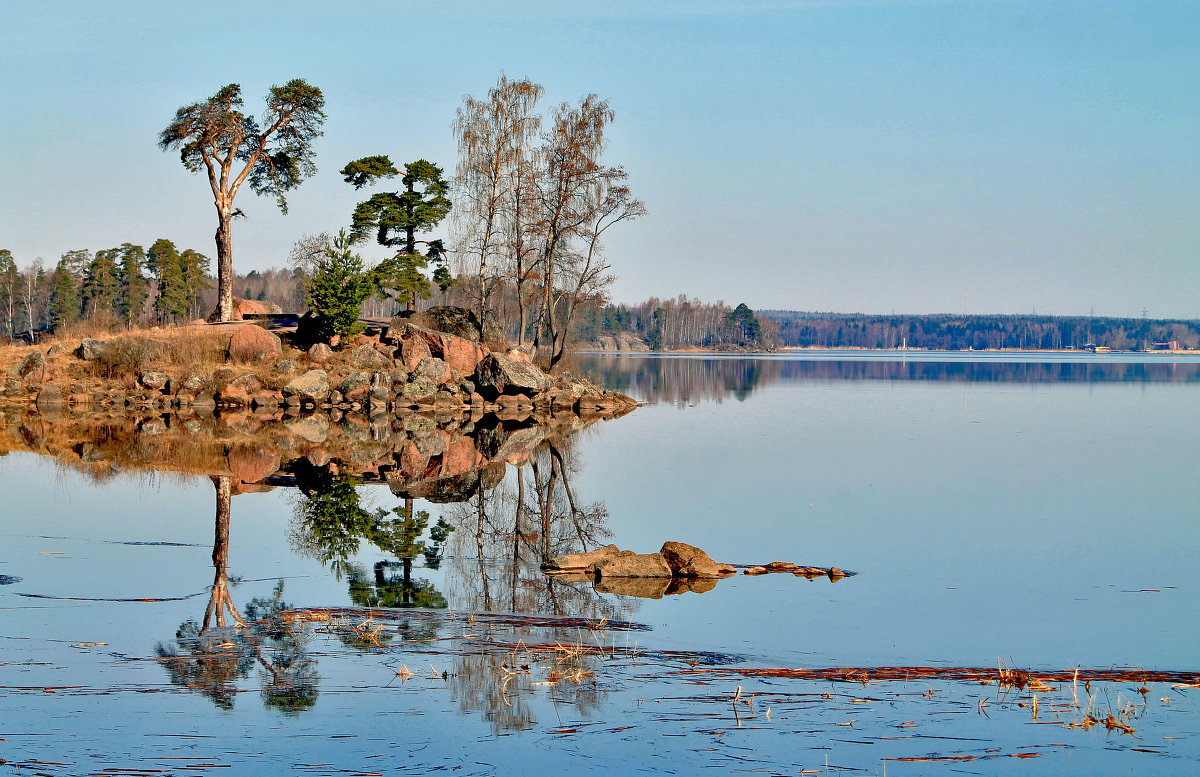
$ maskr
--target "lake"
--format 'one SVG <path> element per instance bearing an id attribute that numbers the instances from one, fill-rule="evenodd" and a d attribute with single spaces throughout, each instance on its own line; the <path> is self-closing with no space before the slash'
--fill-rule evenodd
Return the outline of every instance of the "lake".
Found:
<path id="1" fill-rule="evenodd" d="M 804 352 L 765 356 L 578 355 L 570 368 L 648 404 L 627 415 L 542 429 L 512 421 L 397 418 L 389 426 L 346 418 L 278 424 L 251 417 L 99 419 L 8 414 L 0 467 L 0 757 L 11 774 L 308 774 L 652 772 L 931 774 L 1194 774 L 1200 765 L 1200 622 L 1196 617 L 1200 536 L 1193 496 L 1200 428 L 1200 357 L 1124 354 Z M 740 567 L 784 561 L 853 575 L 737 574 L 711 586 L 600 585 L 542 575 L 542 559 L 608 543 L 647 554 L 673 539 Z"/>

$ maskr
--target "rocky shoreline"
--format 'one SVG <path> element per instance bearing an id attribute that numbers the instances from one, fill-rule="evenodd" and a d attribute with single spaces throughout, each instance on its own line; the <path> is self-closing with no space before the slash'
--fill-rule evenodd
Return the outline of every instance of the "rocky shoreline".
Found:
<path id="1" fill-rule="evenodd" d="M 386 328 L 353 337 L 337 351 L 320 342 L 305 349 L 294 346 L 295 332 L 277 333 L 248 322 L 231 331 L 222 362 L 209 368 L 169 367 L 137 368 L 136 350 L 145 342 L 127 336 L 82 340 L 77 347 L 59 343 L 46 350 L 32 349 L 8 371 L 0 390 L 0 406 L 36 406 L 42 413 L 65 407 L 128 408 L 142 410 L 239 410 L 298 414 L 320 410 L 373 415 L 413 411 L 491 413 L 513 419 L 571 414 L 607 414 L 632 409 L 638 403 L 623 394 L 604 390 L 567 374 L 548 376 L 521 349 L 490 349 L 479 340 L 464 312 L 449 308 L 394 318 Z M 136 367 L 112 378 L 129 361 Z"/>

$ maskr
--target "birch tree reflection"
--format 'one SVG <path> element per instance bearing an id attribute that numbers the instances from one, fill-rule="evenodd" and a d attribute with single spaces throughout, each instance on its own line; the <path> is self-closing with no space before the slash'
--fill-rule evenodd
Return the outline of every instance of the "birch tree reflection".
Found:
<path id="1" fill-rule="evenodd" d="M 317 702 L 319 678 L 315 661 L 307 652 L 307 634 L 301 624 L 283 620 L 281 613 L 290 607 L 283 601 L 283 581 L 278 582 L 270 598 L 256 598 L 247 603 L 244 617 L 235 606 L 229 591 L 228 565 L 232 492 L 232 478 L 226 474 L 212 477 L 216 493 L 213 554 L 214 579 L 205 613 L 200 624 L 191 618 L 180 625 L 172 642 L 158 644 L 154 652 L 173 684 L 201 693 L 221 709 L 230 710 L 240 689 L 239 681 L 246 679 L 255 668 L 259 668 L 260 692 L 265 706 L 292 713 L 309 709 Z"/>
<path id="2" fill-rule="evenodd" d="M 457 529 L 450 542 L 450 555 L 447 565 L 447 590 L 457 609 L 541 613 L 597 618 L 616 616 L 619 607 L 595 593 L 590 582 L 548 578 L 540 572 L 542 562 L 556 556 L 594 549 L 610 536 L 606 503 L 581 499 L 572 483 L 578 468 L 572 446 L 565 439 L 551 438 L 525 461 L 512 467 L 508 477 L 494 489 L 478 492 L 467 501 L 449 506 L 446 512 L 447 522 Z"/>

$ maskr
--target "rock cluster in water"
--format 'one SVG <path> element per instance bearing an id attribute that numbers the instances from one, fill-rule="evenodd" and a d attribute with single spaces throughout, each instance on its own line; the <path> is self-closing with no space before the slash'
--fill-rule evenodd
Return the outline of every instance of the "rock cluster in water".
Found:
<path id="1" fill-rule="evenodd" d="M 586 575 L 593 575 L 597 581 L 607 578 L 678 578 L 689 579 L 706 578 L 717 579 L 736 573 L 736 568 L 731 565 L 715 562 L 703 550 L 685 543 L 667 541 L 658 553 L 640 554 L 627 550 L 623 550 L 611 544 L 586 553 L 561 556 L 546 563 L 543 567 L 547 572 Z"/>
<path id="2" fill-rule="evenodd" d="M 667 541 L 657 553 L 639 554 L 611 544 L 589 552 L 560 556 L 543 564 L 543 571 L 548 575 L 579 581 L 592 581 L 597 591 L 646 598 L 654 598 L 687 592 L 702 593 L 712 590 L 720 579 L 736 574 L 737 568 L 733 565 L 716 562 L 701 549 L 686 543 Z M 835 567 L 827 568 L 798 565 L 787 561 L 745 567 L 742 572 L 747 575 L 787 573 L 806 578 L 827 577 L 834 582 L 853 574 Z"/>

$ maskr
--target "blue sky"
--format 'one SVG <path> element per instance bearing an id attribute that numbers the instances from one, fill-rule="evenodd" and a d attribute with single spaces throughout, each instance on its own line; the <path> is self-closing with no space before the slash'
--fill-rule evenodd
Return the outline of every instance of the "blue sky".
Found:
<path id="1" fill-rule="evenodd" d="M 680 294 L 765 308 L 878 312 L 1037 312 L 1200 317 L 1200 1 L 822 0 L 785 2 L 344 2 L 0 2 L 0 241 L 23 265 L 40 256 L 51 266 L 64 251 L 168 238 L 211 255 L 216 222 L 207 185 L 154 143 L 176 109 L 236 81 L 255 112 L 268 86 L 301 76 L 325 91 L 328 119 L 318 149 L 319 174 L 291 195 L 289 216 L 245 190 L 237 203 L 250 217 L 234 224 L 235 269 L 280 267 L 298 236 L 346 226 L 357 195 L 335 172 L 350 159 L 385 152 L 398 162 L 423 157 L 453 169 L 456 153 L 450 125 L 463 94 L 483 95 L 502 71 L 544 84 L 547 106 L 595 91 L 617 111 L 606 159 L 626 167 L 649 215 L 613 231 L 608 245 L 618 302 Z"/>

